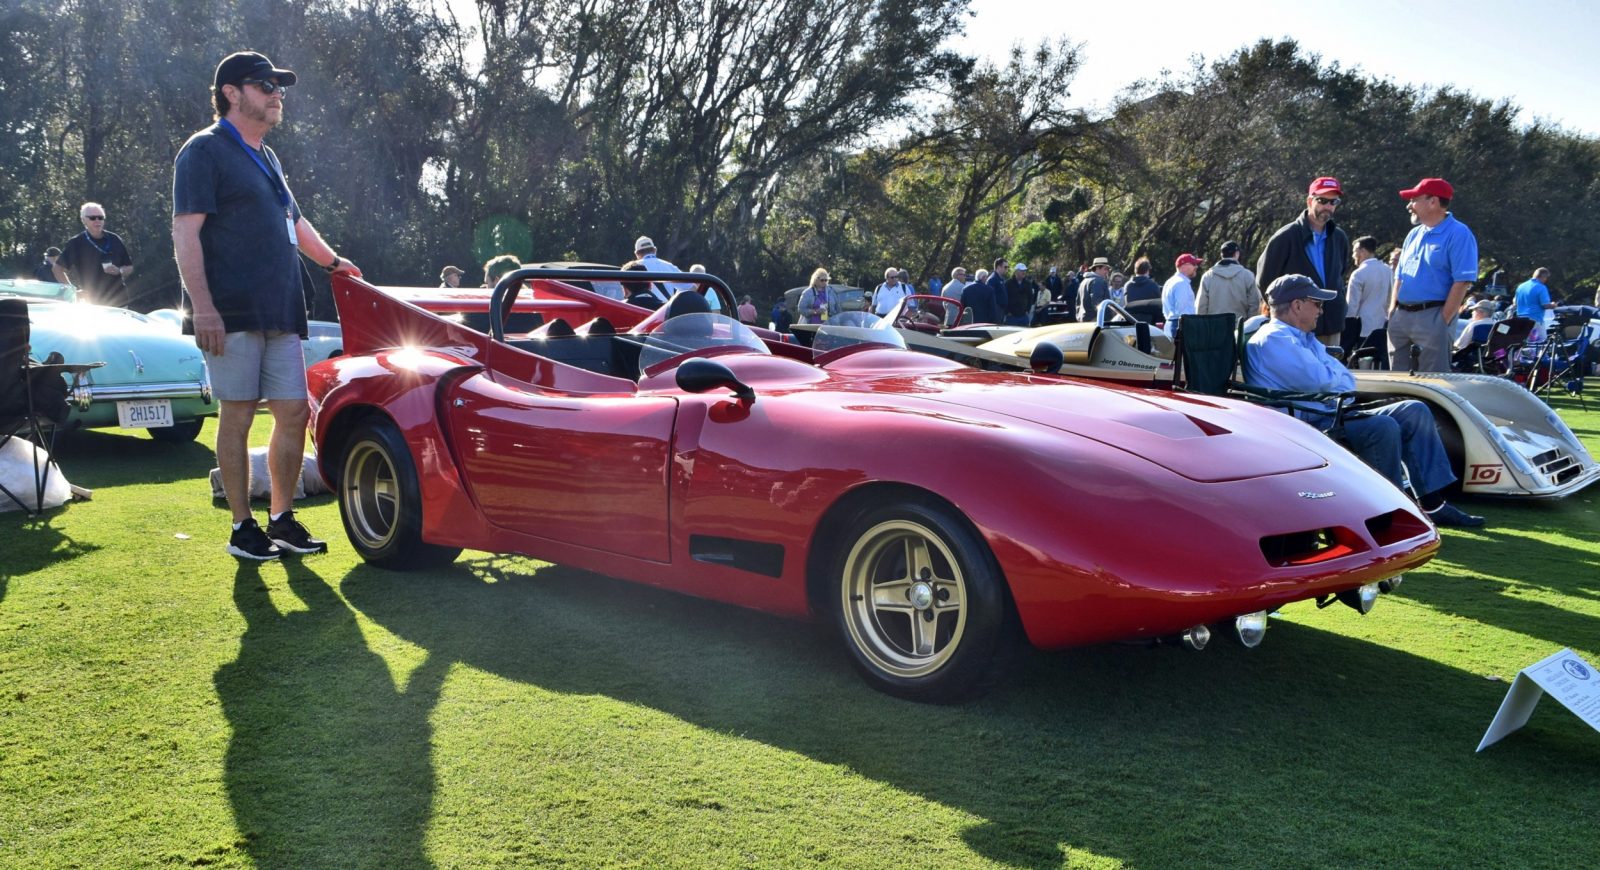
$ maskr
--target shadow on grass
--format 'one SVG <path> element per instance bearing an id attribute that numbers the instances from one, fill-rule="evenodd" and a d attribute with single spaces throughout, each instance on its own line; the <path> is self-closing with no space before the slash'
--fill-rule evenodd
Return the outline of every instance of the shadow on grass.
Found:
<path id="1" fill-rule="evenodd" d="M 351 605 L 386 629 L 426 650 L 433 667 L 458 662 L 549 691 L 603 696 L 650 707 L 717 733 L 732 733 L 835 765 L 982 818 L 962 835 L 984 857 L 1013 867 L 1059 866 L 1066 845 L 1140 866 L 1278 864 L 1332 865 L 1496 863 L 1594 867 L 1600 857 L 1592 838 L 1573 836 L 1572 811 L 1600 800 L 1592 773 L 1600 748 L 1576 721 L 1542 712 L 1527 730 L 1481 757 L 1471 753 L 1507 687 L 1411 655 L 1292 623 L 1279 625 L 1262 650 L 1219 649 L 1196 654 L 1124 646 L 1032 655 L 1011 682 L 983 701 L 950 709 L 903 702 L 875 693 L 857 679 L 834 641 L 813 627 L 561 568 L 530 571 L 526 562 L 491 558 L 463 563 L 442 574 L 407 575 L 358 566 L 339 585 Z M 401 721 L 417 709 L 408 691 Z"/>
<path id="2" fill-rule="evenodd" d="M 245 847 L 259 867 L 355 866 L 404 867 L 427 865 L 422 840 L 431 810 L 434 781 L 429 746 L 432 731 L 428 719 L 450 662 L 432 655 L 411 675 L 405 688 L 397 687 L 384 661 L 367 647 L 351 611 L 309 564 L 287 560 L 264 570 L 287 572 L 288 589 L 306 609 L 278 610 L 255 564 L 240 564 L 235 578 L 234 600 L 247 625 L 236 660 L 218 669 L 214 681 L 232 733 L 225 760 L 225 783 Z"/>
<path id="3" fill-rule="evenodd" d="M 94 430 L 79 430 L 63 434 L 57 442 L 57 458 L 71 481 L 91 489 L 106 488 L 134 484 L 141 485 L 160 484 L 183 480 L 205 479 L 210 469 L 216 466 L 215 454 L 209 440 L 178 443 L 170 443 L 108 431 Z"/>
<path id="4" fill-rule="evenodd" d="M 0 603 L 4 600 L 11 580 L 101 549 L 99 545 L 80 543 L 51 524 L 61 512 L 72 509 L 72 504 L 45 512 L 41 517 L 28 518 L 21 510 L 0 513 L 0 539 L 5 541 L 3 554 L 0 558 Z"/>

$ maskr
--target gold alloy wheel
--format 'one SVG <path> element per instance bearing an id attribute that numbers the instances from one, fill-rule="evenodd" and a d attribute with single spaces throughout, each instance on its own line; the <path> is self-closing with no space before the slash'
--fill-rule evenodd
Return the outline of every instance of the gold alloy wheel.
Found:
<path id="1" fill-rule="evenodd" d="M 967 582 L 958 560 L 942 537 L 922 523 L 905 519 L 883 521 L 859 536 L 845 560 L 841 586 L 844 621 L 854 647 L 878 669 L 903 679 L 928 676 L 947 663 L 959 648 L 967 622 Z"/>
<path id="2" fill-rule="evenodd" d="M 401 508 L 399 488 L 393 460 L 384 447 L 370 440 L 363 440 L 354 446 L 346 457 L 342 477 L 341 498 L 345 506 L 348 531 L 366 551 L 378 551 L 388 546 L 396 533 L 398 513 Z"/>

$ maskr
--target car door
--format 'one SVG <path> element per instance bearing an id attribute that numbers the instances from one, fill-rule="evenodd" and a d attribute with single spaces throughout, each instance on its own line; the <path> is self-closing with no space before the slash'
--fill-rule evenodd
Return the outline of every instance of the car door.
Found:
<path id="1" fill-rule="evenodd" d="M 451 433 L 471 490 L 487 520 L 497 526 L 530 535 L 661 562 L 669 560 L 667 482 L 677 399 L 663 396 L 569 394 L 504 377 L 481 375 L 458 381 L 447 400 Z"/>

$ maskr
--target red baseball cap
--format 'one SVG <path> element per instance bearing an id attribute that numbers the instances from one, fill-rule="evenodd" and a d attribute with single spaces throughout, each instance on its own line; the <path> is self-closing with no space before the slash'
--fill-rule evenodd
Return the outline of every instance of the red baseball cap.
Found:
<path id="1" fill-rule="evenodd" d="M 1342 196 L 1342 190 L 1339 181 L 1333 177 L 1318 177 L 1309 185 L 1308 195 L 1313 196 L 1321 194 L 1331 194 L 1337 196 Z"/>
<path id="2" fill-rule="evenodd" d="M 1183 253 L 1176 258 L 1175 267 L 1192 264 L 1197 266 L 1203 264 L 1203 260 L 1190 253 Z"/>
<path id="3" fill-rule="evenodd" d="M 1399 196 L 1408 201 L 1426 195 L 1436 196 L 1442 199 L 1453 199 L 1453 187 L 1446 180 L 1439 178 L 1424 178 L 1412 188 L 1399 191 Z"/>

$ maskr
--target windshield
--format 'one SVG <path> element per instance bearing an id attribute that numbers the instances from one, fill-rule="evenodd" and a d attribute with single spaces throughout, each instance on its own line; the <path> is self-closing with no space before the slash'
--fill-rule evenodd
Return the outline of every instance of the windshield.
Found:
<path id="1" fill-rule="evenodd" d="M 812 350 L 819 355 L 843 348 L 864 345 L 880 345 L 907 348 L 905 340 L 891 325 L 889 321 L 864 311 L 852 311 L 836 315 L 818 328 L 812 343 Z"/>
<path id="2" fill-rule="evenodd" d="M 728 317 L 718 314 L 698 312 L 670 317 L 645 338 L 639 361 L 642 369 L 649 369 L 663 362 L 686 353 L 714 348 L 739 348 L 748 352 L 765 355 L 769 353 L 761 339 L 746 326 Z"/>
<path id="3" fill-rule="evenodd" d="M 66 301 L 73 301 L 77 294 L 71 286 L 28 279 L 0 279 L 0 296 L 18 296 L 39 299 Z"/>

